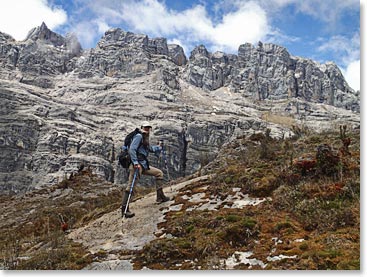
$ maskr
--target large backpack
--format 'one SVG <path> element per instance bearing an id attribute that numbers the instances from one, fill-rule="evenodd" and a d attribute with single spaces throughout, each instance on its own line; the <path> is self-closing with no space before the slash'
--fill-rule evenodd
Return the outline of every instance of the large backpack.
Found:
<path id="1" fill-rule="evenodd" d="M 136 128 L 133 132 L 129 133 L 125 138 L 123 147 L 122 147 L 121 151 L 118 156 L 118 161 L 120 165 L 124 168 L 129 168 L 129 166 L 131 163 L 131 159 L 128 151 L 131 143 L 135 135 L 142 132 L 138 129 L 140 128 Z"/>

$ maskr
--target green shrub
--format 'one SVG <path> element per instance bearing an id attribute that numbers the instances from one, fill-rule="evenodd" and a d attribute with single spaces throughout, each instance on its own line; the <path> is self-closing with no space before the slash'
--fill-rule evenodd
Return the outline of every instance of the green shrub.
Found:
<path id="1" fill-rule="evenodd" d="M 226 221 L 231 222 L 236 222 L 240 220 L 240 216 L 231 214 L 230 214 L 226 216 Z"/>
<path id="2" fill-rule="evenodd" d="M 241 225 L 246 228 L 253 229 L 256 225 L 257 224 L 256 220 L 252 219 L 253 218 L 246 217 L 246 218 L 242 220 Z"/>

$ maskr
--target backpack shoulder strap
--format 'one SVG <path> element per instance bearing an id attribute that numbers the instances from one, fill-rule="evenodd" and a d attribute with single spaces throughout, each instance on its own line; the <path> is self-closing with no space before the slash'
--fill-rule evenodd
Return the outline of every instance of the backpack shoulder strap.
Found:
<path id="1" fill-rule="evenodd" d="M 142 135 L 141 131 L 137 128 L 136 129 L 134 132 L 133 136 L 131 137 L 131 141 L 129 146 L 130 146 L 133 140 L 136 136 L 136 135 L 140 134 Z M 143 136 L 142 138 L 137 149 L 138 152 L 139 148 L 143 145 Z"/>

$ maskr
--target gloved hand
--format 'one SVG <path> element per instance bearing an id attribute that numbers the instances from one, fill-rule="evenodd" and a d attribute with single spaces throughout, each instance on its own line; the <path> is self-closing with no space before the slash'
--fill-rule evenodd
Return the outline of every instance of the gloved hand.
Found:
<path id="1" fill-rule="evenodd" d="M 141 165 L 139 164 L 135 164 L 134 167 L 134 169 L 139 169 L 140 171 Z"/>

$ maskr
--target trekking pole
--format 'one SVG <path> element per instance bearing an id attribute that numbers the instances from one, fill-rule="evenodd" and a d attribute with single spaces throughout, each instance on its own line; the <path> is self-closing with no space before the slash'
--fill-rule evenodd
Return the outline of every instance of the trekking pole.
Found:
<path id="1" fill-rule="evenodd" d="M 128 209 L 130 199 L 133 191 L 133 187 L 139 170 L 140 169 L 136 168 L 134 174 L 133 180 L 131 185 L 128 198 L 124 212 L 124 216 L 123 216 L 124 218 Z"/>
<path id="2" fill-rule="evenodd" d="M 164 144 L 163 146 L 163 141 L 161 142 L 162 148 L 162 155 L 165 165 L 167 173 L 168 180 L 170 184 L 171 191 L 172 193 L 171 179 L 169 173 L 169 171 L 167 159 Z"/>

